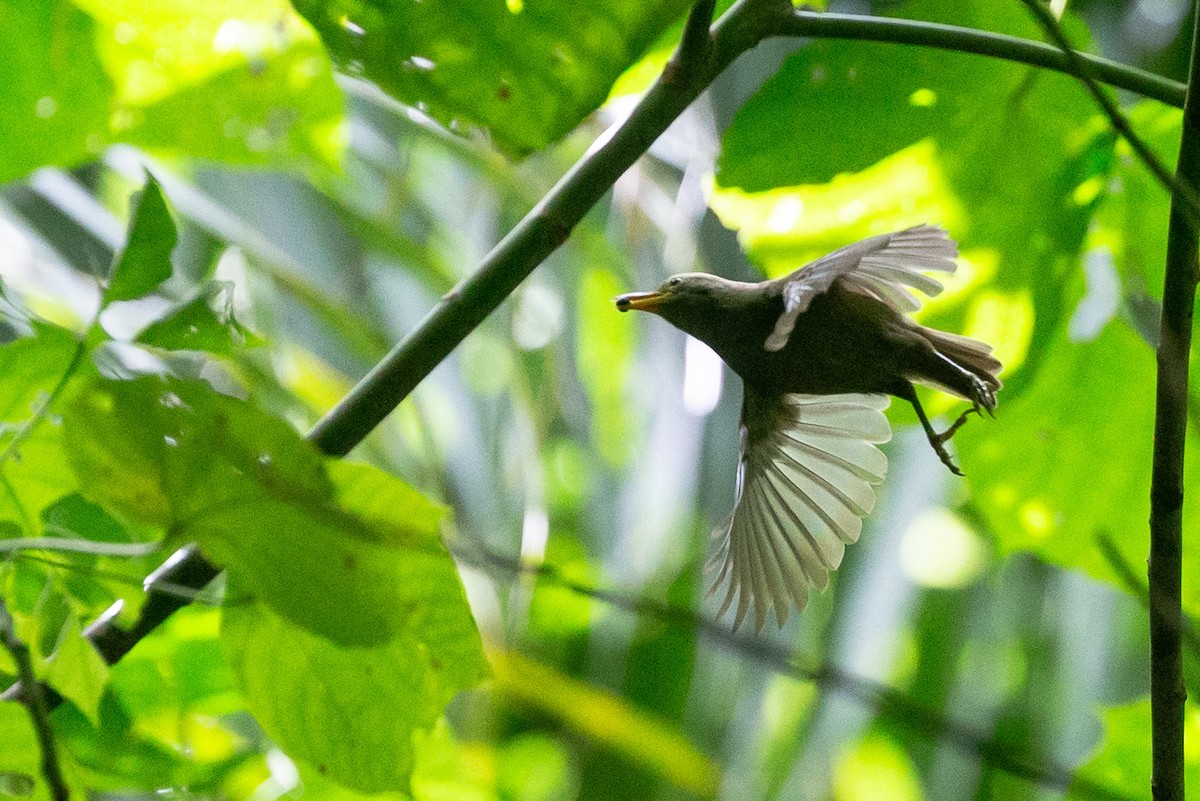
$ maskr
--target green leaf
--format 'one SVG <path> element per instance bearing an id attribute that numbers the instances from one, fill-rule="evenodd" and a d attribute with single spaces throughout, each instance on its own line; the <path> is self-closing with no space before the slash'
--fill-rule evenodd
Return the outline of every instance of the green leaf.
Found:
<path id="1" fill-rule="evenodd" d="M 72 333 L 56 326 L 40 323 L 35 325 L 33 336 L 20 338 L 0 346 L 0 423 L 24 423 L 33 417 L 55 386 L 64 376 L 72 361 L 79 346 L 79 339 Z"/>
<path id="2" fill-rule="evenodd" d="M 192 298 L 177 305 L 163 317 L 148 326 L 138 334 L 136 341 L 145 345 L 171 350 L 201 351 L 217 355 L 229 355 L 246 346 L 258 344 L 259 340 L 235 319 L 233 304 L 233 286 L 230 282 L 214 281 L 209 283 Z"/>
<path id="3" fill-rule="evenodd" d="M 397 636 L 420 611 L 411 608 L 408 584 L 428 582 L 458 584 L 453 565 L 440 540 L 438 523 L 444 511 L 402 483 L 365 467 L 327 461 L 289 426 L 246 403 L 217 393 L 204 383 L 146 378 L 128 382 L 98 381 L 66 411 L 65 438 L 84 495 L 127 516 L 168 529 L 176 540 L 198 542 L 207 556 L 228 569 L 232 582 L 288 619 L 343 645 L 375 645 Z"/>
<path id="4" fill-rule="evenodd" d="M 0 183 L 22 177 L 38 167 L 48 165 L 70 166 L 96 156 L 106 141 L 95 134 L 108 126 L 113 88 L 96 52 L 97 30 L 92 19 L 66 0 L 0 0 L 0 75 L 7 76 L 0 86 L 0 119 L 4 119 L 4 146 L 0 150 Z"/>
<path id="5" fill-rule="evenodd" d="M 266 732 L 283 747 L 290 757 L 311 763 L 322 774 L 360 792 L 407 791 L 413 767 L 415 740 L 431 729 L 447 703 L 458 691 L 474 685 L 487 673 L 480 644 L 456 578 L 414 575 L 404 587 L 404 603 L 412 612 L 393 641 L 373 648 L 341 648 L 285 620 L 262 604 L 252 602 L 230 606 L 225 612 L 221 638 L 230 664 L 250 710 Z"/>
<path id="6" fill-rule="evenodd" d="M 63 329 L 39 323 L 34 326 L 34 336 L 16 340 L 0 347 L 0 451 L 7 451 L 7 457 L 0 461 L 0 477 L 6 488 L 0 495 L 0 520 L 10 520 L 20 525 L 26 536 L 40 536 L 39 514 L 52 502 L 76 489 L 75 479 L 68 466 L 60 442 L 57 418 L 51 414 L 36 420 L 55 389 L 69 374 L 81 346 L 75 335 Z"/>
<path id="7" fill-rule="evenodd" d="M 1067 799 L 1092 799 L 1096 794 L 1081 783 L 1086 782 L 1101 786 L 1116 796 L 1123 795 L 1132 798 L 1146 797 L 1151 783 L 1151 749 L 1150 744 L 1151 716 L 1149 699 L 1144 698 L 1122 706 L 1111 707 L 1103 711 L 1104 736 L 1092 756 L 1078 771 L 1076 781 L 1067 795 Z M 1196 787 L 1200 782 L 1200 754 L 1188 747 L 1184 753 L 1185 786 Z M 1200 709 L 1188 702 L 1185 714 L 1185 739 L 1193 744 L 1200 736 Z"/>
<path id="8" fill-rule="evenodd" d="M 112 668 L 112 689 L 124 707 L 136 718 L 162 719 L 164 712 L 222 714 L 235 705 L 236 690 L 222 653 L 219 638 L 221 611 L 193 605 L 177 612 L 155 632 L 155 636 L 144 639 L 126 656 Z"/>
<path id="9" fill-rule="evenodd" d="M 61 634 L 57 649 L 47 662 L 43 677 L 57 692 L 80 709 L 93 725 L 99 726 L 99 705 L 108 683 L 110 669 L 91 643 L 83 636 L 75 616 L 70 616 Z"/>
<path id="10" fill-rule="evenodd" d="M 332 66 L 316 37 L 284 0 L 186 0 L 148 5 L 138 0 L 0 0 L 0 74 L 21 77 L 0 86 L 0 113 L 5 121 L 5 149 L 0 155 L 0 182 L 22 176 L 42 165 L 74 166 L 96 157 L 109 143 L 127 142 L 155 150 L 245 164 L 338 165 L 344 144 L 343 99 L 333 80 Z"/>
<path id="11" fill-rule="evenodd" d="M 124 527 L 101 507 L 87 500 L 77 493 L 70 493 L 58 499 L 42 511 L 41 516 L 46 533 L 52 535 L 103 542 L 126 543 L 132 541 Z"/>
<path id="12" fill-rule="evenodd" d="M 168 210 L 160 188 L 153 176 L 147 175 L 146 185 L 131 203 L 131 215 L 126 246 L 114 266 L 103 299 L 104 303 L 140 298 L 150 292 L 170 276 L 172 271 L 170 256 L 178 241 L 176 226 Z"/>
<path id="13" fill-rule="evenodd" d="M 588 3 L 552 3 L 521 0 L 410 0 L 384 5 L 355 0 L 298 0 L 295 7 L 316 27 L 332 56 L 348 71 L 362 73 L 403 102 L 418 107 L 450 127 L 463 128 L 463 124 L 484 127 L 500 147 L 518 156 L 541 148 L 563 136 L 603 102 L 613 82 L 692 4 L 686 0 L 605 0 Z"/>

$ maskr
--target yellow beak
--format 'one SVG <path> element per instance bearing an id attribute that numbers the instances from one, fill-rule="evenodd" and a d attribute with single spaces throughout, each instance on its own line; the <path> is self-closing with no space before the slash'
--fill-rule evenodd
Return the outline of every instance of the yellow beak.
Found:
<path id="1" fill-rule="evenodd" d="M 653 291 L 649 292 L 630 293 L 619 296 L 615 299 L 617 309 L 622 312 L 633 310 L 656 312 L 665 297 L 665 293 Z"/>

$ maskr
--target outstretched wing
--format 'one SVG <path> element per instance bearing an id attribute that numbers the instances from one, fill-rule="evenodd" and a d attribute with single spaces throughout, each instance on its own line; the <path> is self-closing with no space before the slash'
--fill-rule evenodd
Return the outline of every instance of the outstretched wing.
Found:
<path id="1" fill-rule="evenodd" d="M 916 289 L 931 297 L 941 292 L 943 286 L 936 280 L 925 275 L 923 271 L 953 273 L 956 268 L 957 244 L 939 226 L 923 225 L 900 231 L 868 238 L 835 251 L 796 271 L 785 280 L 784 296 L 785 310 L 765 344 L 766 351 L 778 351 L 785 346 L 800 314 L 806 311 L 814 298 L 827 290 L 837 280 L 851 290 L 884 302 L 901 312 L 917 310 L 921 303 L 908 289 Z"/>
<path id="2" fill-rule="evenodd" d="M 890 402 L 887 396 L 852 394 L 819 396 L 795 393 L 767 399 L 747 390 L 743 410 L 742 446 L 735 509 L 709 565 L 718 572 L 709 593 L 728 583 L 719 614 L 723 614 L 737 597 L 735 631 L 753 607 L 756 631 L 760 630 L 772 606 L 780 627 L 787 619 L 791 606 L 802 612 L 811 588 L 825 589 L 830 572 L 839 567 L 846 544 L 858 540 L 864 518 L 876 503 L 874 487 L 882 482 L 888 465 L 885 455 L 875 446 L 891 439 L 890 427 L 883 412 Z"/>

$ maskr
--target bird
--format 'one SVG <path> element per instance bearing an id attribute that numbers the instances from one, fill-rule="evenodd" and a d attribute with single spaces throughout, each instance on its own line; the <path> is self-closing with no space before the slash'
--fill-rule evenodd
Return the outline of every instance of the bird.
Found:
<path id="1" fill-rule="evenodd" d="M 943 291 L 942 283 L 927 274 L 955 272 L 958 245 L 940 226 L 926 224 L 870 237 L 840 248 L 778 279 L 749 283 L 697 272 L 673 275 L 653 291 L 622 294 L 614 300 L 618 311 L 649 311 L 710 346 L 742 380 L 741 440 L 733 512 L 715 534 L 718 544 L 708 566 L 715 573 L 708 594 L 726 587 L 718 618 L 736 601 L 735 633 L 752 610 L 757 634 L 772 610 L 781 628 L 793 607 L 802 613 L 812 589 L 825 590 L 849 543 L 857 541 L 887 471 L 887 456 L 877 447 L 891 439 L 891 429 L 884 412 L 892 395 L 911 404 L 937 457 L 952 473 L 963 475 L 944 446 L 973 413 L 994 415 L 1002 365 L 985 342 L 924 326 L 906 315 L 921 306 L 912 289 L 931 297 Z M 971 403 L 944 432 L 936 432 L 916 393 L 914 384 L 931 385 Z"/>

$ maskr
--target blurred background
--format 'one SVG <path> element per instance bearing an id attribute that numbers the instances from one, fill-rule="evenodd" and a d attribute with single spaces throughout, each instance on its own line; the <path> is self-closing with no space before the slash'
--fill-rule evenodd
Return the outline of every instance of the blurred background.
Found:
<path id="1" fill-rule="evenodd" d="M 1147 178 L 1114 178 L 1141 169 L 1107 139 L 1090 151 L 1106 196 L 1086 205 L 1072 245 L 1058 250 L 1062 314 L 1042 332 L 1040 299 L 1006 307 L 1005 249 L 986 247 L 991 213 L 902 181 L 894 195 L 918 200 L 897 212 L 878 174 L 795 181 L 804 204 L 837 203 L 834 193 L 859 192 L 872 210 L 830 225 L 796 212 L 789 226 L 736 186 L 723 184 L 722 141 L 743 106 L 807 42 L 773 39 L 736 63 L 652 147 L 546 262 L 351 455 L 381 465 L 454 508 L 450 541 L 498 676 L 452 703 L 442 735 L 456 743 L 452 758 L 419 764 L 413 795 L 423 798 L 586 799 L 717 797 L 728 799 L 1060 798 L 1108 729 L 1140 738 L 1148 680 L 1146 611 L 1135 592 L 1123 591 L 1120 566 L 1140 581 L 1143 530 L 1125 548 L 1125 519 L 1144 525 L 1149 440 L 1126 401 L 1150 408 L 1154 308 L 1163 242 L 1134 240 L 1130 229 L 1157 237 L 1166 196 Z M 270 127 L 238 129 L 235 115 L 200 94 L 154 120 L 132 121 L 127 143 L 104 144 L 79 168 L 43 167 L 0 186 L 0 274 L 11 301 L 77 329 L 97 312 L 97 281 L 123 238 L 129 198 L 148 169 L 158 178 L 181 227 L 175 275 L 159 299 L 116 311 L 101 322 L 119 339 L 211 277 L 226 282 L 222 303 L 257 339 L 220 359 L 219 370 L 257 402 L 307 429 L 501 239 L 607 127 L 622 119 L 666 57 L 678 27 L 620 80 L 603 108 L 557 143 L 522 159 L 508 159 L 480 133 L 455 134 L 346 69 L 309 87 L 296 104 L 317 121 L 305 142 L 275 142 Z M 827 590 L 783 627 L 734 636 L 718 621 L 703 568 L 711 535 L 732 509 L 741 385 L 707 348 L 654 317 L 617 314 L 611 300 L 621 292 L 652 288 L 671 273 L 699 270 L 752 281 L 869 233 L 927 220 L 963 237 L 964 279 L 928 310 L 932 324 L 988 338 L 1009 366 L 996 420 L 972 419 L 963 432 L 960 480 L 941 466 L 906 409 L 896 409 L 881 500 Z M 205 692 L 162 709 L 161 729 L 198 715 L 239 738 L 187 727 L 191 761 L 249 755 L 196 792 L 234 797 L 346 797 L 254 736 L 217 661 L 208 660 Z M 1183 81 L 1192 9 L 1184 0 L 1090 1 L 1068 6 L 1090 31 L 1096 52 Z M 1053 507 L 997 499 L 1013 462 L 1061 460 L 1064 486 L 1090 485 L 1114 504 L 1141 497 L 1078 559 L 1038 551 L 1043 540 L 1080 539 Z M 1090 342 L 1106 325 L 1121 326 L 1138 348 L 1138 364 L 1109 361 L 1100 373 L 1059 372 L 1052 387 L 1022 366 L 1034 357 L 1054 365 L 1066 343 Z M 217 648 L 202 642 L 209 609 L 189 609 L 117 669 L 117 685 L 136 686 L 135 672 Z M 190 128 L 217 124 L 239 147 L 271 158 L 188 156 L 154 138 L 166 125 L 180 142 Z M 1108 380 L 1131 385 L 1106 407 L 1116 423 L 1097 429 L 1073 390 L 1104 409 Z M 831 11 L 892 14 L 898 3 L 830 2 Z M 1104 134 L 1084 94 L 1062 79 L 1095 138 Z M 1121 787 L 1122 759 L 1113 758 L 1090 777 Z M 1157 106 L 1135 117 L 1169 144 L 1177 127 L 1156 127 Z M 208 376 L 208 357 L 172 365 Z M 1054 437 L 1080 424 L 1084 444 Z M 820 132 L 789 146 L 820 150 Z M 933 406 L 945 418 L 959 408 L 945 397 Z M 1125 190 L 1137 185 L 1148 199 L 1139 207 Z"/>

